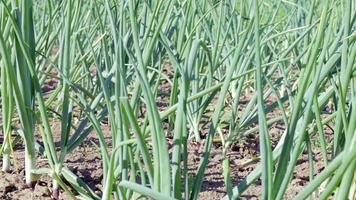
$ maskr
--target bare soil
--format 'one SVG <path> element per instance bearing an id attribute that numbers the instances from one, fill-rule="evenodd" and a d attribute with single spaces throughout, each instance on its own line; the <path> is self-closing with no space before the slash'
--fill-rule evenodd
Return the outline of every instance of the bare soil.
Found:
<path id="1" fill-rule="evenodd" d="M 51 199 L 51 191 L 52 185 L 50 177 L 46 176 L 42 176 L 38 182 L 34 190 L 24 187 L 24 147 L 21 143 L 15 146 L 13 157 L 13 166 L 12 171 L 8 173 L 0 172 L 0 199 L 8 200 Z M 102 184 L 102 170 L 100 154 L 94 144 L 99 145 L 98 138 L 93 131 L 80 146 L 66 157 L 65 165 L 74 173 L 81 178 L 99 195 L 101 194 Z M 231 147 L 226 154 L 230 161 L 231 174 L 234 186 L 240 183 L 250 172 L 254 170 L 259 163 L 255 158 L 259 156 L 259 145 L 258 132 L 238 142 Z M 223 156 L 221 144 L 214 143 L 207 169 L 205 171 L 205 175 L 199 199 L 220 199 L 226 195 L 226 191 L 223 174 L 222 164 Z M 295 174 L 288 188 L 285 199 L 292 199 L 309 181 L 309 164 L 307 155 L 305 152 L 299 161 L 295 170 Z M 202 144 L 190 142 L 188 146 L 189 157 L 188 166 L 190 175 L 194 176 L 199 164 L 199 158 L 202 148 Z M 260 181 L 256 181 L 256 183 L 250 187 L 243 194 L 241 199 L 260 199 L 261 193 L 261 185 Z M 277 123 L 270 127 L 270 135 L 273 147 L 277 144 L 285 128 L 282 124 Z M 157 96 L 157 101 L 160 111 L 164 110 L 168 106 L 167 101 L 168 95 L 170 91 L 167 81 L 163 81 L 164 86 L 161 91 L 162 96 Z M 318 174 L 322 170 L 324 165 L 321 160 L 321 156 L 318 149 L 314 149 L 314 174 Z M 46 159 L 42 156 L 38 154 L 37 167 L 47 167 Z M 107 142 L 110 146 L 110 131 L 106 124 L 102 124 L 106 137 Z M 46 92 L 53 90 L 56 86 L 56 82 L 50 82 L 42 89 Z M 54 132 L 59 132 L 60 123 L 56 122 L 52 125 Z M 201 133 L 203 138 L 206 133 L 208 127 L 202 127 Z M 61 191 L 60 199 L 69 199 L 63 191 Z M 279 115 L 278 110 L 268 114 L 268 117 Z M 249 97 L 242 101 L 241 109 L 245 106 L 243 102 L 248 102 Z M 170 76 L 170 72 L 164 72 Z M 166 122 L 163 127 L 167 128 Z"/>
<path id="2" fill-rule="evenodd" d="M 25 200 L 34 199 L 51 199 L 51 190 L 52 184 L 48 176 L 42 176 L 34 190 L 24 187 L 24 150 L 22 145 L 17 145 L 15 150 L 17 169 L 9 173 L 0 172 L 0 199 L 8 200 L 13 199 Z M 98 140 L 95 134 L 90 134 L 83 144 L 72 153 L 67 156 L 66 165 L 74 173 L 85 181 L 96 193 L 101 194 L 102 184 L 101 186 L 102 173 L 101 160 L 100 155 L 93 143 L 98 144 Z M 227 153 L 230 160 L 231 174 L 234 185 L 236 185 L 241 181 L 258 165 L 259 161 L 248 162 L 259 155 L 258 146 L 258 137 L 248 137 L 246 141 L 236 145 Z M 220 199 L 226 195 L 222 166 L 222 150 L 219 144 L 215 144 L 213 148 L 208 166 L 205 172 L 205 177 L 199 197 L 199 199 Z M 299 161 L 292 181 L 288 189 L 285 199 L 291 199 L 309 182 L 309 164 L 305 153 Z M 202 146 L 195 143 L 190 143 L 188 147 L 189 155 L 189 160 L 188 165 L 190 173 L 193 177 L 199 164 L 199 154 Z M 242 199 L 259 199 L 261 192 L 261 186 L 259 181 L 242 194 Z M 314 164 L 315 174 L 319 173 L 323 168 L 323 162 L 316 160 Z M 38 156 L 38 167 L 42 167 L 46 166 L 46 162 L 42 156 Z M 69 199 L 62 190 L 61 199 Z M 240 167 L 244 162 L 249 164 Z M 321 157 L 317 152 L 316 157 Z"/>

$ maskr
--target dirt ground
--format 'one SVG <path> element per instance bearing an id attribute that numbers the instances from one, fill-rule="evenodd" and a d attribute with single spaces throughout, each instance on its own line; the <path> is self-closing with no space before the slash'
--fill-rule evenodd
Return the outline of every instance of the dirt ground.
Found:
<path id="1" fill-rule="evenodd" d="M 17 145 L 15 152 L 18 171 L 14 170 L 10 173 L 0 172 L 0 199 L 9 200 L 51 199 L 51 182 L 49 176 L 42 176 L 34 190 L 29 189 L 24 187 L 24 150 L 22 145 Z M 84 180 L 96 193 L 101 194 L 101 186 L 102 172 L 100 155 L 93 143 L 93 142 L 98 144 L 98 140 L 95 134 L 90 134 L 83 144 L 73 152 L 67 156 L 66 165 L 74 173 Z M 231 161 L 230 165 L 232 173 L 231 176 L 235 186 L 241 181 L 258 165 L 258 161 L 252 162 L 242 167 L 238 167 L 243 163 L 245 163 L 258 155 L 258 138 L 254 137 L 249 137 L 243 143 L 235 145 L 227 154 Z M 223 159 L 221 147 L 217 143 L 212 150 L 209 164 L 205 172 L 205 177 L 199 199 L 220 199 L 226 195 L 226 190 L 222 173 L 223 173 L 221 164 Z M 307 159 L 307 155 L 303 155 L 299 161 L 292 181 L 288 189 L 285 199 L 291 199 L 308 183 L 309 171 L 309 165 Z M 191 143 L 189 146 L 189 162 L 188 162 L 190 174 L 194 174 L 199 163 L 199 145 Z M 261 186 L 258 182 L 251 186 L 248 190 L 244 192 L 241 199 L 259 199 L 261 192 Z M 320 172 L 323 168 L 323 162 L 315 160 L 315 173 Z M 40 167 L 46 166 L 46 162 L 43 157 L 39 156 L 37 165 Z M 61 194 L 61 199 L 68 199 L 65 194 Z M 318 153 L 316 157 L 321 157 Z"/>
<path id="2" fill-rule="evenodd" d="M 46 176 L 42 176 L 33 191 L 24 187 L 24 147 L 21 143 L 15 146 L 15 157 L 11 173 L 0 172 L 0 199 L 9 200 L 23 200 L 36 199 L 40 200 L 51 199 L 51 189 L 52 185 L 50 177 Z M 66 157 L 66 161 L 65 166 L 82 179 L 99 195 L 101 195 L 101 188 L 102 170 L 100 154 L 94 144 L 99 144 L 98 139 L 95 133 L 91 133 L 81 145 Z M 259 156 L 259 145 L 258 132 L 249 136 L 235 144 L 228 150 L 227 155 L 230 161 L 231 172 L 231 176 L 234 186 L 241 182 L 259 163 L 260 161 L 248 162 Z M 222 163 L 223 157 L 221 144 L 214 143 L 207 169 L 205 171 L 205 175 L 199 199 L 220 199 L 226 195 L 226 191 L 223 174 Z M 291 199 L 309 182 L 309 166 L 307 154 L 305 152 L 298 161 L 294 176 L 288 188 L 285 199 Z M 188 143 L 189 160 L 188 163 L 189 172 L 193 177 L 196 172 L 199 162 L 199 154 L 202 146 L 195 143 Z M 260 199 L 261 193 L 261 188 L 260 181 L 256 181 L 256 183 L 248 188 L 243 194 L 241 199 Z M 285 128 L 280 124 L 275 124 L 269 128 L 273 147 L 277 144 Z M 162 83 L 163 87 L 161 92 L 166 94 L 163 96 L 158 96 L 157 101 L 160 111 L 165 110 L 167 103 L 167 95 L 171 91 L 166 81 Z M 314 149 L 314 171 L 316 175 L 323 169 L 324 165 L 321 160 L 321 156 L 318 150 Z M 37 163 L 37 167 L 47 167 L 45 157 L 38 155 Z M 107 142 L 110 147 L 110 132 L 107 125 L 104 122 L 103 127 Z M 56 82 L 50 82 L 42 89 L 46 92 L 53 90 L 56 86 Z M 52 123 L 53 131 L 58 134 L 60 123 Z M 278 110 L 268 114 L 268 118 L 279 115 Z M 60 199 L 68 199 L 65 194 L 61 191 Z M 207 131 L 207 128 L 203 126 L 202 138 Z M 171 72 L 164 71 L 167 75 L 171 75 Z M 0 134 L 0 144 L 2 140 L 2 134 Z M 248 96 L 244 101 L 248 103 Z M 238 109 L 243 109 L 243 105 Z M 247 162 L 248 164 L 240 166 Z"/>

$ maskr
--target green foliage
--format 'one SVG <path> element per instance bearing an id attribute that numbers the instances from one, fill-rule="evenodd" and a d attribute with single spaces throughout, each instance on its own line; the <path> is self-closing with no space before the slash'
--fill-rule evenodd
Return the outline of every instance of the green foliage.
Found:
<path id="1" fill-rule="evenodd" d="M 84 199 L 134 199 L 145 197 L 156 199 L 198 199 L 215 140 L 220 142 L 223 154 L 222 172 L 227 192 L 226 199 L 236 199 L 260 178 L 262 185 L 261 199 L 283 199 L 294 175 L 298 159 L 307 151 L 310 170 L 309 182 L 295 198 L 300 199 L 312 198 L 327 199 L 333 195 L 335 199 L 354 199 L 356 159 L 356 71 L 355 58 L 356 4 L 352 1 L 281 1 L 277 0 L 253 1 L 222 0 L 216 1 L 187 1 L 167 0 L 139 1 L 135 0 L 121 1 L 104 0 L 100 1 L 68 0 L 64 1 L 0 0 L 0 64 L 2 145 L 0 151 L 4 171 L 10 170 L 13 145 L 19 141 L 12 137 L 12 126 L 19 127 L 16 133 L 23 139 L 26 149 L 25 158 L 26 183 L 31 187 L 41 175 L 47 174 L 53 178 L 53 197 L 57 198 L 61 187 L 72 199 L 76 198 L 70 187 Z M 66 157 L 87 139 L 91 131 L 97 135 L 103 173 L 102 195 L 98 196 L 87 184 L 67 168 Z M 259 139 L 260 163 L 244 180 L 234 186 L 232 161 L 228 154 L 234 144 L 244 140 L 248 135 L 257 135 Z M 189 144 L 192 140 L 204 144 L 195 175 L 188 174 Z M 314 149 L 320 151 L 325 169 L 314 176 Z M 270 128 L 274 124 L 284 125 L 284 133 L 277 136 L 278 144 L 272 145 L 275 139 Z M 49 167 L 36 169 L 36 153 L 44 154 Z M 56 81 L 56 87 L 48 91 L 44 88 L 47 81 Z M 110 131 L 104 131 L 101 122 L 107 119 Z M 53 122 L 59 122 L 59 131 L 53 130 Z M 331 127 L 333 132 L 328 134 L 325 127 Z"/>

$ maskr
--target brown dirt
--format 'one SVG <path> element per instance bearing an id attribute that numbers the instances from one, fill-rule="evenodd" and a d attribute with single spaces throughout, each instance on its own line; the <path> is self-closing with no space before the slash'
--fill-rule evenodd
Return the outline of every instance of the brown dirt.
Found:
<path id="1" fill-rule="evenodd" d="M 0 172 L 0 199 L 26 200 L 33 199 L 51 199 L 51 189 L 52 185 L 50 177 L 46 176 L 42 176 L 35 188 L 32 190 L 24 187 L 24 149 L 22 144 L 15 146 L 15 159 L 13 171 L 9 173 Z M 100 154 L 94 144 L 99 144 L 97 136 L 92 132 L 86 139 L 76 150 L 67 156 L 65 165 L 74 173 L 81 178 L 99 195 L 101 194 L 102 184 L 101 185 L 102 171 Z M 227 153 L 230 161 L 231 174 L 234 186 L 240 182 L 258 165 L 258 161 L 250 163 L 242 167 L 238 167 L 247 161 L 259 156 L 259 145 L 258 134 L 253 134 L 253 136 L 249 136 L 242 141 L 232 146 Z M 226 195 L 226 190 L 223 176 L 222 163 L 223 158 L 221 145 L 217 142 L 213 147 L 207 169 L 205 171 L 205 176 L 199 199 L 220 199 Z M 309 166 L 306 153 L 302 157 L 298 162 L 293 179 L 288 188 L 285 199 L 291 199 L 308 183 L 309 171 Z M 199 155 L 202 145 L 195 143 L 189 143 L 188 147 L 189 157 L 188 165 L 190 175 L 194 175 L 199 164 Z M 261 195 L 261 189 L 260 180 L 249 188 L 243 194 L 241 199 L 259 199 Z M 166 85 L 159 94 L 157 98 L 159 106 L 161 111 L 168 107 L 167 100 L 170 90 L 168 83 L 164 81 L 163 84 Z M 280 136 L 284 129 L 283 124 L 274 124 L 270 129 L 273 147 L 277 144 Z M 315 174 L 319 173 L 323 167 L 318 150 L 314 151 L 317 159 L 314 164 Z M 37 167 L 47 167 L 46 160 L 38 154 Z M 47 92 L 53 89 L 57 83 L 51 82 L 43 90 Z M 110 134 L 107 125 L 103 125 L 107 138 L 108 145 L 110 143 Z M 54 132 L 59 132 L 59 122 L 53 124 L 53 128 Z M 59 198 L 64 199 L 70 199 L 62 192 Z M 278 115 L 278 110 L 267 116 L 270 117 Z M 202 138 L 208 127 L 203 127 Z M 241 102 L 248 102 L 248 97 Z M 243 109 L 243 103 L 239 109 Z"/>
<path id="2" fill-rule="evenodd" d="M 10 173 L 0 173 L 0 199 L 27 199 L 51 199 L 51 189 L 52 185 L 49 176 L 42 176 L 34 190 L 29 189 L 24 187 L 24 172 L 23 168 L 24 154 L 22 145 L 17 145 L 16 150 L 16 155 L 18 166 L 18 170 L 14 170 Z M 94 134 L 90 134 L 83 144 L 67 157 L 66 166 L 70 169 L 78 176 L 83 179 L 97 194 L 101 194 L 101 186 L 102 172 L 100 155 L 93 143 L 98 144 L 98 139 Z M 259 155 L 258 146 L 258 137 L 248 137 L 246 141 L 240 144 L 235 145 L 228 153 L 232 175 L 233 184 L 236 185 L 246 177 L 258 164 L 258 162 L 253 162 L 241 168 L 240 165 Z M 220 199 L 226 195 L 226 190 L 222 173 L 222 149 L 217 143 L 212 150 L 209 163 L 205 173 L 205 177 L 201 191 L 199 195 L 199 199 Z M 306 153 L 298 163 L 295 175 L 287 192 L 285 199 L 291 199 L 308 183 L 309 171 L 309 166 Z M 195 172 L 199 163 L 199 155 L 201 148 L 196 143 L 190 143 L 188 147 L 189 155 L 189 171 L 192 176 Z M 242 199 L 259 199 L 261 192 L 261 186 L 258 180 L 257 183 L 251 186 L 247 191 L 243 193 Z M 316 160 L 315 167 L 315 172 L 319 173 L 323 166 L 323 163 Z M 39 155 L 38 167 L 42 167 L 46 166 L 46 161 Z M 61 194 L 61 199 L 68 199 L 65 194 Z M 318 153 L 317 157 L 320 157 Z"/>
<path id="3" fill-rule="evenodd" d="M 24 187 L 23 175 L 15 173 L 8 173 L 0 172 L 0 199 L 7 200 L 17 199 L 22 200 L 36 199 L 41 200 L 46 200 L 51 199 L 51 194 L 48 188 L 48 187 L 47 183 L 43 181 L 39 181 L 34 190 Z"/>

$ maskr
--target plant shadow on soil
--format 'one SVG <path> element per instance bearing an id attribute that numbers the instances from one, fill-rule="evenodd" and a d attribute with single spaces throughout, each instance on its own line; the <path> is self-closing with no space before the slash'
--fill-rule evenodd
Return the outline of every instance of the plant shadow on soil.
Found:
<path id="1" fill-rule="evenodd" d="M 15 146 L 12 162 L 12 171 L 9 173 L 0 172 L 0 199 L 9 200 L 24 200 L 35 199 L 44 200 L 51 199 L 51 189 L 52 185 L 51 178 L 45 175 L 41 177 L 34 190 L 29 189 L 24 187 L 24 147 L 21 142 Z M 93 131 L 84 141 L 84 142 L 66 157 L 65 166 L 69 168 L 72 172 L 82 179 L 100 196 L 102 188 L 102 170 L 100 153 L 96 146 L 100 145 L 97 137 Z M 250 162 L 250 160 L 259 156 L 259 142 L 258 133 L 248 135 L 248 136 L 234 145 L 228 150 L 227 155 L 230 161 L 231 175 L 234 187 L 241 182 L 246 176 L 256 168 L 259 163 L 258 161 Z M 209 163 L 206 169 L 201 191 L 198 198 L 201 199 L 220 199 L 227 194 L 223 176 L 222 161 L 223 160 L 221 143 L 214 144 L 209 159 Z M 285 195 L 285 199 L 292 199 L 304 186 L 308 184 L 310 175 L 308 157 L 305 151 L 297 163 L 294 175 Z M 196 143 L 188 142 L 188 171 L 189 175 L 194 176 L 197 170 L 202 145 Z M 241 199 L 260 199 L 262 190 L 260 181 L 258 180 L 252 185 L 242 194 Z M 273 148 L 276 146 L 285 128 L 282 124 L 277 123 L 269 127 L 269 131 Z M 314 164 L 314 170 L 315 174 L 320 173 L 324 166 L 319 149 L 313 149 L 315 159 Z M 165 110 L 168 102 L 167 95 L 156 98 L 160 111 Z M 111 145 L 110 134 L 110 130 L 106 122 L 101 125 L 105 135 L 105 139 L 109 146 Z M 44 156 L 38 155 L 37 162 L 37 167 L 49 167 Z M 60 123 L 55 121 L 52 125 L 54 134 L 58 134 L 60 129 Z M 162 84 L 166 86 L 160 89 L 165 93 L 169 93 L 170 89 L 166 82 Z M 279 115 L 278 109 L 267 115 L 268 118 Z M 61 191 L 60 199 L 69 199 L 65 193 Z M 203 126 L 202 137 L 207 133 L 208 127 Z M 331 138 L 331 129 L 326 131 Z M 172 143 L 171 139 L 167 138 L 168 144 Z M 247 96 L 243 102 L 249 102 Z M 58 142 L 61 136 L 55 136 Z M 240 110 L 247 105 L 241 105 Z M 168 124 L 164 121 L 164 128 Z M 248 161 L 247 165 L 240 166 Z M 40 138 L 38 132 L 36 137 Z M 54 88 L 53 86 L 49 91 Z"/>
<path id="2" fill-rule="evenodd" d="M 51 179 L 47 176 L 42 176 L 39 181 L 34 190 L 29 189 L 24 187 L 24 149 L 21 145 L 17 145 L 15 151 L 16 165 L 18 169 L 8 173 L 0 172 L 0 199 L 8 200 L 13 199 L 25 200 L 34 199 L 51 199 Z M 102 184 L 101 186 L 102 174 L 101 159 L 97 148 L 93 143 L 98 144 L 98 139 L 92 132 L 87 139 L 73 152 L 67 156 L 66 165 L 71 171 L 86 182 L 97 194 L 101 194 Z M 218 144 L 213 147 L 210 157 L 209 163 L 205 171 L 205 175 L 201 191 L 199 195 L 199 199 L 220 199 L 226 195 L 226 191 L 221 163 L 223 158 L 221 148 Z M 234 186 L 236 185 L 246 177 L 258 164 L 258 162 L 252 162 L 245 166 L 238 167 L 243 163 L 254 157 L 259 156 L 258 145 L 247 145 L 257 143 L 259 138 L 253 137 L 249 137 L 241 144 L 237 144 L 227 153 L 230 160 L 231 174 Z M 302 158 L 298 162 L 294 176 L 287 191 L 285 199 L 291 199 L 309 182 L 309 167 L 307 154 L 303 154 Z M 189 143 L 188 147 L 189 157 L 188 166 L 190 175 L 194 175 L 197 169 L 199 162 L 199 146 L 193 143 Z M 259 181 L 247 189 L 240 198 L 242 199 L 259 199 L 262 191 L 260 181 Z M 314 164 L 316 174 L 323 169 L 323 162 L 316 160 Z M 46 161 L 42 156 L 38 156 L 37 167 L 47 167 Z M 61 199 L 69 199 L 62 190 Z M 109 133 L 106 138 L 109 142 Z M 316 157 L 321 157 L 318 152 Z"/>

